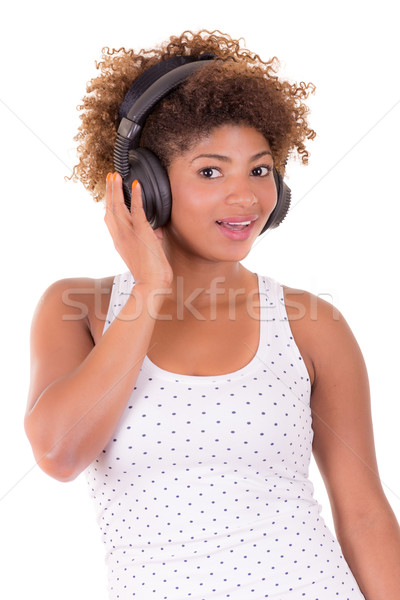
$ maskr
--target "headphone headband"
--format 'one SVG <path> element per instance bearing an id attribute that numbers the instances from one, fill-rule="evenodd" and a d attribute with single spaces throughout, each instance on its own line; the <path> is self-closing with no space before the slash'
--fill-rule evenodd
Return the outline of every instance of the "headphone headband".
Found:
<path id="1" fill-rule="evenodd" d="M 185 64 L 193 62 L 197 60 L 209 60 L 216 57 L 216 55 L 209 53 L 204 53 L 197 58 L 190 56 L 174 56 L 157 63 L 143 72 L 133 83 L 126 94 L 119 110 L 119 121 L 128 116 L 128 112 L 134 104 L 148 88 L 165 74 Z"/>
<path id="2" fill-rule="evenodd" d="M 165 97 L 175 88 L 185 80 L 194 72 L 205 65 L 214 62 L 210 60 L 203 60 L 184 64 L 170 71 L 155 81 L 140 97 L 131 108 L 128 113 L 127 118 L 143 126 L 146 117 L 153 109 L 158 102 Z"/>
<path id="3" fill-rule="evenodd" d="M 203 66 L 213 61 L 206 58 L 194 61 L 193 62 L 192 57 L 179 57 L 190 60 L 176 67 L 171 66 L 171 70 L 154 80 L 156 71 L 150 72 L 157 64 L 149 69 L 150 75 L 148 74 L 146 79 L 139 82 L 142 89 L 145 84 L 146 89 L 133 104 L 128 111 L 127 116 L 122 118 L 118 129 L 114 155 L 114 161 L 116 170 L 120 173 L 123 178 L 126 178 L 129 172 L 129 150 L 134 147 L 134 141 L 138 139 L 143 125 L 147 116 L 153 109 L 160 100 L 166 96 L 181 83 L 192 73 Z M 133 97 L 137 87 L 132 91 L 135 84 L 130 89 L 121 106 L 120 113 L 128 96 Z M 174 60 L 176 65 L 176 56 L 170 61 Z M 158 75 L 160 70 L 158 67 Z"/>

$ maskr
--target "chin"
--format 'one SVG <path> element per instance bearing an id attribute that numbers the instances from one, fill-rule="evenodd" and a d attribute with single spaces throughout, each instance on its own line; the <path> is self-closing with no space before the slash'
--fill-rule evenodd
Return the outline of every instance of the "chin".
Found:
<path id="1" fill-rule="evenodd" d="M 250 238 L 244 241 L 217 240 L 211 236 L 207 242 L 207 235 L 202 236 L 199 232 L 194 236 L 189 238 L 178 231 L 178 229 L 172 226 L 171 221 L 165 229 L 166 234 L 165 239 L 168 240 L 172 247 L 185 254 L 194 258 L 192 259 L 201 258 L 215 262 L 237 262 L 243 260 L 249 253 L 255 241 Z"/>
<path id="2" fill-rule="evenodd" d="M 246 258 L 251 250 L 251 246 L 244 248 L 234 248 L 222 250 L 219 253 L 215 248 L 215 252 L 209 253 L 213 260 L 219 260 L 222 262 L 238 262 Z"/>

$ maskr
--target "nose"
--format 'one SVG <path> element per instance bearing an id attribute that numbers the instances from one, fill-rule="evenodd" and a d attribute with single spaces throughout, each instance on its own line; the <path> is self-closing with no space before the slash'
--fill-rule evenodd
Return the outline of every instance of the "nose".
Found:
<path id="1" fill-rule="evenodd" d="M 232 182 L 232 185 L 226 197 L 226 203 L 230 205 L 237 204 L 245 206 L 251 206 L 258 202 L 257 198 L 253 191 L 249 181 L 247 180 L 240 180 L 240 181 L 236 179 L 236 181 Z"/>

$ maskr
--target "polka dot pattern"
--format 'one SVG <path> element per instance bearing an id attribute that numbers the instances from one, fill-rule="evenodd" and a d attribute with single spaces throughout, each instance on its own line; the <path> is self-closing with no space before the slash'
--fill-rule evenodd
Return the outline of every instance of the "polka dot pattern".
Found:
<path id="1" fill-rule="evenodd" d="M 261 307 L 259 347 L 255 356 L 244 368 L 226 375 L 210 376 L 187 376 L 164 371 L 145 357 L 136 385 L 116 430 L 108 445 L 85 472 L 106 549 L 110 600 L 146 599 L 163 600 L 334 600 L 360 600 L 364 598 L 341 552 L 341 547 L 320 516 L 321 507 L 313 497 L 314 489 L 308 475 L 313 436 L 310 402 L 310 382 L 308 372 L 292 335 L 284 303 L 282 285 L 270 278 L 258 275 Z M 130 272 L 115 277 L 105 330 L 122 307 L 133 284 Z"/>

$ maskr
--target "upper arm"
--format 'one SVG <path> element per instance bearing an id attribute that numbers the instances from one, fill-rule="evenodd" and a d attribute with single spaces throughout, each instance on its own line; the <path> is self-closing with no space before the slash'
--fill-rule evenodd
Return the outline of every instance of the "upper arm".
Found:
<path id="1" fill-rule="evenodd" d="M 312 387 L 311 402 L 314 435 L 313 444 L 313 454 L 327 489 L 331 505 L 336 531 L 343 531 L 357 524 L 357 520 L 375 512 L 387 502 L 379 478 L 374 442 L 368 374 L 361 350 L 346 320 L 338 310 L 332 311 L 332 305 L 318 298 L 317 303 L 317 318 L 309 323 L 309 346 L 315 371 L 315 379 Z"/>
<path id="2" fill-rule="evenodd" d="M 92 349 L 94 345 L 90 330 L 88 316 L 88 304 L 90 297 L 88 285 L 91 280 L 77 279 L 64 279 L 55 282 L 45 291 L 38 303 L 32 319 L 30 339 L 30 383 L 26 413 L 26 417 L 43 391 L 54 381 L 72 371 L 79 366 Z"/>
<path id="3" fill-rule="evenodd" d="M 374 443 L 369 384 L 366 366 L 359 346 L 348 324 L 340 311 L 330 303 L 308 292 L 285 287 L 285 304 L 293 333 L 307 366 L 312 383 L 311 400 L 312 426 L 314 434 L 313 443 L 313 455 L 325 484 L 330 501 L 336 532 L 344 532 L 361 523 L 364 518 L 388 506 L 379 477 Z"/>

